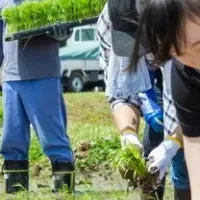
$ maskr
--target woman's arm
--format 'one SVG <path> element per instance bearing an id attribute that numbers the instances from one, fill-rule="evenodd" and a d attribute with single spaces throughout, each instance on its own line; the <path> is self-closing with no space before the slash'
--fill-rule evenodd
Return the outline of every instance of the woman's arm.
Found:
<path id="1" fill-rule="evenodd" d="M 132 132 L 136 134 L 138 134 L 139 122 L 140 115 L 139 108 L 138 109 L 139 104 L 138 99 L 127 100 L 123 99 L 114 99 L 110 98 L 112 99 L 108 101 L 111 105 L 112 112 L 116 126 L 118 129 L 118 131 L 122 133 L 127 131 Z"/>
<path id="2" fill-rule="evenodd" d="M 183 142 L 182 131 L 180 127 L 181 126 L 178 126 L 173 133 L 166 138 L 157 148 L 153 149 L 149 155 L 148 160 L 148 171 L 152 174 L 159 172 L 159 181 L 162 181 L 163 178 L 167 170 L 167 169 L 171 162 L 172 158 L 176 155 L 177 151 L 181 148 L 183 148 Z"/>
<path id="3" fill-rule="evenodd" d="M 121 133 L 127 130 L 132 131 L 136 133 L 138 130 L 139 117 L 139 113 L 138 109 L 133 106 L 127 104 L 125 99 L 115 99 L 111 97 L 109 98 L 109 102 L 111 105 L 112 111 L 115 123 L 118 129 Z M 109 18 L 108 8 L 108 4 L 106 3 L 97 23 L 97 37 L 100 43 L 100 57 L 99 59 L 101 68 L 104 69 L 105 75 L 105 79 L 107 79 L 106 74 L 106 72 L 109 66 L 109 62 L 111 47 L 111 22 Z"/>
<path id="4" fill-rule="evenodd" d="M 143 151 L 143 146 L 139 140 L 138 137 L 138 133 L 140 121 L 140 113 L 138 107 L 138 102 L 137 98 L 131 100 L 125 99 L 111 99 L 109 102 L 111 105 L 112 112 L 114 120 L 114 122 L 121 136 L 121 140 L 122 148 L 128 144 L 131 144 L 141 150 L 141 154 Z"/>

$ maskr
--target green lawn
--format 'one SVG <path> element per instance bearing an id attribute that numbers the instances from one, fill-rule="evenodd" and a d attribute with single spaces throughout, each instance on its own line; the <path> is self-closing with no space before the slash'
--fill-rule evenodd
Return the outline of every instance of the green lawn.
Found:
<path id="1" fill-rule="evenodd" d="M 120 148 L 119 140 L 117 136 L 117 132 L 110 113 L 109 106 L 103 93 L 88 93 L 72 94 L 66 94 L 65 97 L 68 109 L 68 124 L 69 128 L 68 132 L 72 142 L 73 149 L 77 151 L 82 143 L 86 142 L 91 146 L 86 155 L 82 155 L 77 158 L 77 190 L 82 192 L 75 197 L 75 199 L 88 200 L 114 200 L 127 199 L 137 200 L 138 198 L 137 193 L 131 194 L 128 198 L 126 192 L 117 192 L 121 187 L 115 188 L 120 183 L 124 184 L 123 180 L 121 180 L 120 175 L 115 172 L 116 170 L 112 168 L 112 159 L 115 155 L 118 148 Z M 69 197 L 64 191 L 56 195 L 51 194 L 49 184 L 51 184 L 51 169 L 47 159 L 43 154 L 39 144 L 36 138 L 33 134 L 30 152 L 31 168 L 31 182 L 34 186 L 31 193 L 28 196 L 23 193 L 13 197 L 9 197 L 9 199 L 35 199 L 33 200 L 46 199 L 74 199 L 73 197 Z M 167 184 L 166 200 L 172 200 L 172 190 L 171 185 Z M 36 182 L 42 182 L 42 184 L 47 186 L 37 188 Z M 0 199 L 7 199 L 1 190 Z M 143 122 L 140 129 L 142 133 L 143 126 Z M 109 191 L 113 188 L 113 192 Z"/>

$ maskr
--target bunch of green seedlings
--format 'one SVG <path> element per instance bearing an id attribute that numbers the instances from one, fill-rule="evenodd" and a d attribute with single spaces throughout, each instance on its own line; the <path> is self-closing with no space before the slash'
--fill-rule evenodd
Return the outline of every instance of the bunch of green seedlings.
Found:
<path id="1" fill-rule="evenodd" d="M 28 30 L 35 29 L 43 27 L 54 24 L 58 22 L 68 22 L 76 20 L 79 20 L 99 15 L 106 1 L 107 0 L 44 0 L 40 1 L 36 0 L 24 0 L 20 5 L 4 9 L 1 14 L 3 18 L 6 22 L 8 26 L 9 33 L 13 33 Z"/>
<path id="2" fill-rule="evenodd" d="M 131 180 L 130 181 L 130 182 L 135 189 L 137 188 L 141 189 L 144 193 L 151 193 L 155 189 L 158 187 L 157 182 L 157 178 L 156 174 L 155 176 L 150 175 L 148 171 L 146 166 L 146 162 L 145 158 L 141 155 L 141 151 L 137 148 L 136 148 L 132 145 L 128 145 L 125 149 L 119 150 L 119 151 L 115 159 L 114 164 L 119 170 L 123 178 Z"/>

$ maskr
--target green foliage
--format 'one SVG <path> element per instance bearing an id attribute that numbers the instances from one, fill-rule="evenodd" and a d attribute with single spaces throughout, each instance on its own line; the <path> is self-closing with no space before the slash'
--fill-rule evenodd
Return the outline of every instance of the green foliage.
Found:
<path id="1" fill-rule="evenodd" d="M 30 154 L 30 159 L 32 163 L 38 163 L 36 162 L 40 161 L 44 159 L 44 155 L 40 144 L 38 139 L 37 139 L 35 135 L 32 137 L 31 143 Z"/>
<path id="2" fill-rule="evenodd" d="M 59 193 L 54 194 L 51 190 L 47 190 L 44 192 L 29 192 L 31 193 L 20 192 L 15 195 L 7 195 L 1 194 L 1 200 L 23 200 L 21 199 L 28 200 L 95 200 L 93 199 L 98 200 L 127 200 L 129 199 L 125 198 L 125 194 L 122 192 L 99 193 L 95 192 L 87 192 L 79 194 L 74 195 L 76 196 L 70 195 L 65 191 L 63 191 Z"/>
<path id="3" fill-rule="evenodd" d="M 3 109 L 4 108 L 0 107 L 0 126 L 2 126 L 3 122 Z"/>
<path id="4" fill-rule="evenodd" d="M 82 160 L 78 160 L 76 161 L 77 167 L 78 169 L 83 170 L 91 170 L 93 169 L 100 164 L 104 162 L 108 162 L 106 163 L 108 167 L 111 167 L 112 161 L 113 159 L 116 155 L 118 149 L 122 147 L 120 147 L 120 142 L 118 137 L 114 137 L 109 139 L 100 138 L 96 139 L 97 140 L 93 142 L 91 149 L 89 149 L 87 158 Z"/>
<path id="5" fill-rule="evenodd" d="M 66 22 L 83 19 L 85 18 L 97 16 L 101 11 L 106 1 L 107 0 L 47 0 L 37 1 L 31 0 L 33 1 L 26 0 L 18 6 L 7 8 L 2 11 L 2 16 L 6 21 L 8 25 L 9 32 L 11 33 L 43 27 L 48 25 L 52 25 L 58 22 Z"/>
<path id="6" fill-rule="evenodd" d="M 135 176 L 141 178 L 148 176 L 148 172 L 146 167 L 145 160 L 141 154 L 140 150 L 132 145 L 128 145 L 125 149 L 119 150 L 119 152 L 117 154 L 115 161 L 115 165 L 118 167 L 122 167 L 126 169 L 128 171 L 133 171 Z M 134 178 L 133 176 L 132 178 Z"/>
<path id="7" fill-rule="evenodd" d="M 92 168 L 94 163 L 98 164 L 102 161 L 109 163 L 121 152 L 119 140 L 112 119 L 111 113 L 107 102 L 104 93 L 85 92 L 83 93 L 78 93 L 74 94 L 72 93 L 65 95 L 65 99 L 68 103 L 68 118 L 69 134 L 74 148 L 78 146 L 81 140 L 91 141 L 91 147 L 88 152 L 88 156 L 82 160 L 77 160 L 77 171 L 81 167 Z M 127 197 L 125 193 L 118 193 L 114 191 L 110 194 L 102 191 L 98 193 L 94 191 L 96 187 L 91 186 L 90 190 L 77 186 L 77 191 L 84 191 L 74 196 L 70 196 L 64 190 L 57 194 L 53 194 L 50 188 L 37 188 L 36 183 L 40 182 L 53 183 L 49 177 L 51 168 L 46 156 L 43 153 L 38 140 L 35 135 L 32 137 L 30 153 L 31 171 L 38 165 L 42 167 L 41 175 L 37 176 L 30 176 L 31 182 L 31 191 L 28 195 L 25 193 L 21 193 L 14 195 L 8 195 L 3 194 L 3 190 L 0 191 L 0 200 L 19 200 L 23 199 L 36 200 L 74 200 L 124 200 L 140 199 L 136 192 L 130 196 L 132 198 Z M 169 200 L 173 199 L 173 192 L 172 187 L 168 182 L 165 200 Z M 99 172 L 108 175 L 106 168 L 99 168 Z M 86 173 L 82 172 L 77 174 L 77 179 L 81 175 Z M 143 126 L 142 124 L 140 131 L 142 134 L 143 130 Z M 108 183 L 102 181 L 105 185 Z M 0 185 L 2 189 L 2 182 Z M 110 139 L 104 139 L 108 137 Z M 1 159 L 0 163 L 2 163 Z"/>
<path id="8" fill-rule="evenodd" d="M 115 164 L 119 169 L 123 177 L 128 179 L 131 180 L 131 183 L 133 187 L 142 190 L 142 192 L 148 196 L 149 196 L 148 199 L 157 200 L 157 195 L 151 195 L 152 191 L 158 187 L 159 185 L 157 181 L 157 175 L 159 174 L 153 175 L 149 174 L 146 166 L 146 162 L 139 149 L 130 144 L 124 149 L 120 150 L 117 157 L 116 156 Z"/>

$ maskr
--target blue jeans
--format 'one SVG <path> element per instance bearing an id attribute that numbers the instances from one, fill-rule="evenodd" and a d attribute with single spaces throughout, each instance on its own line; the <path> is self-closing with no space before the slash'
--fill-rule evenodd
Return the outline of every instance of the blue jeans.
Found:
<path id="1" fill-rule="evenodd" d="M 183 149 L 180 149 L 177 153 L 175 157 L 172 160 L 172 162 L 170 170 L 171 177 L 172 183 L 173 184 L 175 188 L 180 189 L 189 189 L 190 187 L 189 178 L 184 154 Z"/>
<path id="2" fill-rule="evenodd" d="M 2 142 L 0 153 L 2 154 L 5 160 L 28 160 L 29 156 L 28 155 L 30 143 L 30 123 L 32 124 L 34 129 L 41 144 L 44 152 L 52 162 L 73 162 L 74 158 L 68 137 L 66 133 L 66 115 L 64 102 L 61 89 L 60 80 L 55 78 L 50 79 L 44 79 L 24 81 L 12 81 L 3 83 L 3 94 L 4 114 L 4 118 Z"/>

